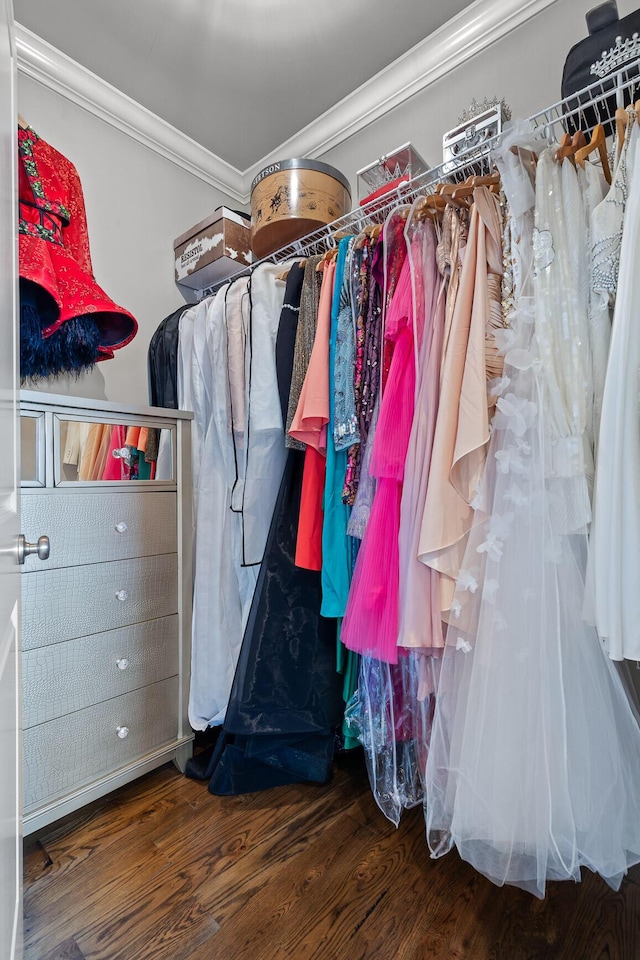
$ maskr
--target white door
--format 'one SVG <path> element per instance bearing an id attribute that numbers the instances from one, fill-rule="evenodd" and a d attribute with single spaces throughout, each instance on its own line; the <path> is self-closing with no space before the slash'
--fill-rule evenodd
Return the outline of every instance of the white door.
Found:
<path id="1" fill-rule="evenodd" d="M 16 125 L 15 84 L 16 74 L 12 0 L 0 0 L 0 778 L 0 957 L 15 960 L 22 955 L 22 931 L 21 902 L 22 871 L 20 826 L 21 796 L 19 721 L 20 698 L 19 687 L 19 567 L 17 563 L 18 509 L 16 470 L 18 465 L 16 368 L 17 358 L 17 283 L 16 250 Z"/>

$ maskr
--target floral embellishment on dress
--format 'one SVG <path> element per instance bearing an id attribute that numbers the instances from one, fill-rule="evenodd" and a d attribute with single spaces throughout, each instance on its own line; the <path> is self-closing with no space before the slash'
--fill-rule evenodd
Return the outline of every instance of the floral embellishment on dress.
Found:
<path id="1" fill-rule="evenodd" d="M 459 619 L 462 611 L 462 607 L 460 602 L 458 599 L 454 599 L 451 604 L 450 610 L 455 619 Z"/>
<path id="2" fill-rule="evenodd" d="M 461 651 L 466 654 L 472 651 L 472 645 L 466 640 L 462 637 L 458 637 L 456 643 L 456 650 Z"/>
<path id="3" fill-rule="evenodd" d="M 482 509 L 484 501 L 482 480 L 479 480 L 476 485 L 474 489 L 474 496 L 470 503 L 471 508 L 475 511 Z"/>
<path id="4" fill-rule="evenodd" d="M 488 395 L 498 397 L 502 396 L 511 384 L 511 380 L 508 376 L 504 375 L 501 377 L 497 377 L 487 382 L 487 391 Z"/>
<path id="5" fill-rule="evenodd" d="M 486 540 L 477 547 L 476 549 L 478 553 L 486 553 L 489 559 L 498 562 L 502 557 L 503 541 L 494 533 L 490 532 L 487 536 Z"/>
<path id="6" fill-rule="evenodd" d="M 488 579 L 484 581 L 483 594 L 483 599 L 490 604 L 495 602 L 497 592 L 499 588 L 499 582 L 494 579 Z"/>
<path id="7" fill-rule="evenodd" d="M 517 334 L 515 330 L 511 328 L 503 328 L 495 331 L 494 337 L 494 341 L 497 349 L 500 354 L 506 354 L 514 345 L 517 339 Z"/>
<path id="8" fill-rule="evenodd" d="M 514 393 L 510 393 L 503 397 L 499 398 L 497 402 L 497 407 L 504 417 L 509 418 L 509 426 L 518 437 L 522 436 L 533 423 L 537 414 L 537 408 L 536 404 L 524 398 L 519 398 Z"/>
<path id="9" fill-rule="evenodd" d="M 511 503 L 516 507 L 521 507 L 525 505 L 529 502 L 529 498 L 527 494 L 525 494 L 515 481 L 514 481 L 508 489 L 503 494 L 503 500 Z"/>
<path id="10" fill-rule="evenodd" d="M 523 459 L 520 453 L 515 446 L 512 446 L 504 450 L 498 450 L 494 455 L 498 463 L 497 469 L 503 474 L 513 473 L 523 475 L 526 473 L 527 468 Z"/>
<path id="11" fill-rule="evenodd" d="M 22 136 L 27 131 L 19 131 L 19 152 L 23 167 L 31 188 L 37 206 L 58 216 L 63 220 L 65 225 L 69 224 L 71 216 L 67 208 L 60 202 L 47 200 L 44 188 L 40 179 L 36 161 L 33 152 L 33 143 L 29 136 Z M 36 135 L 35 139 L 39 139 Z"/>
<path id="12" fill-rule="evenodd" d="M 486 553 L 489 559 L 497 562 L 502 558 L 503 546 L 504 540 L 508 537 L 512 520 L 513 520 L 513 513 L 508 513 L 503 515 L 494 515 L 486 525 L 487 532 L 487 536 L 484 542 L 477 546 L 476 551 L 479 553 Z"/>
<path id="13" fill-rule="evenodd" d="M 533 355 L 530 350 L 519 347 L 509 350 L 505 357 L 505 363 L 519 370 L 523 370 L 533 369 L 535 373 L 540 373 L 544 367 L 541 359 Z"/>
<path id="14" fill-rule="evenodd" d="M 465 570 L 461 570 L 457 582 L 458 589 L 467 590 L 473 594 L 477 591 L 478 585 L 477 579 L 471 571 Z"/>
<path id="15" fill-rule="evenodd" d="M 549 267 L 555 261 L 555 253 L 553 245 L 553 238 L 550 230 L 539 230 L 536 226 L 533 231 L 533 246 L 535 270 L 534 275 L 536 276 Z"/>

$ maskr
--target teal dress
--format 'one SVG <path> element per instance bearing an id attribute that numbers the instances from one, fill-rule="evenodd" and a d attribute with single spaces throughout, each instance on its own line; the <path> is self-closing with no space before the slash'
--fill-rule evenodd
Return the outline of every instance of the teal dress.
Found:
<path id="1" fill-rule="evenodd" d="M 329 422 L 327 432 L 327 449 L 325 487 L 323 501 L 322 558 L 322 600 L 321 615 L 327 617 L 342 618 L 345 612 L 352 572 L 351 552 L 347 536 L 347 526 L 351 509 L 343 503 L 342 496 L 347 464 L 347 449 L 336 451 L 332 433 L 335 411 L 335 366 L 338 325 L 347 251 L 352 238 L 344 238 L 340 242 L 336 266 L 331 315 L 329 365 Z"/>
<path id="2" fill-rule="evenodd" d="M 340 242 L 336 266 L 331 316 L 329 366 L 329 422 L 327 432 L 327 451 L 325 485 L 323 501 L 322 558 L 322 616 L 336 618 L 338 622 L 337 655 L 337 670 L 343 674 L 343 700 L 349 702 L 357 684 L 359 657 L 344 647 L 340 640 L 341 621 L 346 607 L 355 559 L 353 539 L 346 534 L 351 508 L 343 503 L 342 496 L 347 466 L 348 450 L 346 446 L 336 451 L 332 429 L 335 418 L 335 397 L 336 363 L 351 363 L 351 357 L 338 355 L 338 334 L 341 323 L 352 323 L 349 290 L 349 276 L 345 274 L 348 250 L 353 238 L 345 238 Z M 343 723 L 345 748 L 350 749 L 360 744 L 351 736 Z"/>

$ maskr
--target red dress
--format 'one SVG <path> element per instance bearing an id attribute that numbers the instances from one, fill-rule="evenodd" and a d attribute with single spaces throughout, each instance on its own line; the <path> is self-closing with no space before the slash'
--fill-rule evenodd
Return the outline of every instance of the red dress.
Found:
<path id="1" fill-rule="evenodd" d="M 79 177 L 72 163 L 29 128 L 19 128 L 19 271 L 21 282 L 21 293 L 35 303 L 42 323 L 42 337 L 48 338 L 70 319 L 88 316 L 95 321 L 99 331 L 98 360 L 113 357 L 113 351 L 124 346 L 133 339 L 137 331 L 137 322 L 129 312 L 115 304 L 98 285 L 93 277 L 83 195 Z"/>

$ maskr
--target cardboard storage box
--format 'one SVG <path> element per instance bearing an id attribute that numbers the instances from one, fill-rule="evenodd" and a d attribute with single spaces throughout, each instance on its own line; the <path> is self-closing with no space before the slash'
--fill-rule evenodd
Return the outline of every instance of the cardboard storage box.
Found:
<path id="1" fill-rule="evenodd" d="M 251 264 L 253 258 L 250 247 L 250 220 L 225 207 L 219 207 L 208 217 L 188 230 L 174 241 L 175 267 L 175 279 L 178 284 L 194 290 L 203 290 Z"/>

